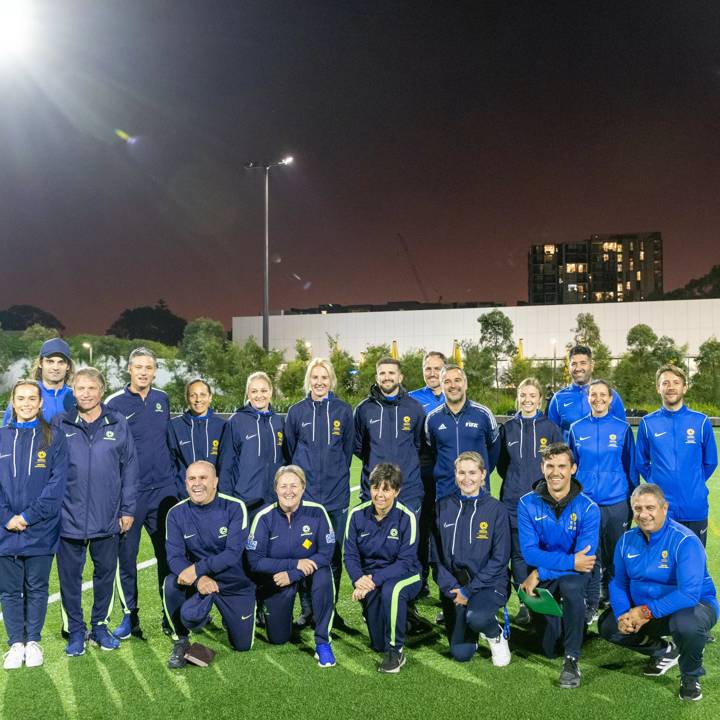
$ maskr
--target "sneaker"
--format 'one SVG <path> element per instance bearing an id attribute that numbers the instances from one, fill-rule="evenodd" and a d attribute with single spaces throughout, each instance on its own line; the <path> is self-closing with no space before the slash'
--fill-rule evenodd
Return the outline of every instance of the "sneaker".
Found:
<path id="1" fill-rule="evenodd" d="M 494 638 L 488 638 L 481 632 L 481 637 L 488 642 L 490 649 L 492 662 L 495 667 L 503 667 L 509 665 L 511 658 L 511 654 L 508 642 L 503 633 L 502 628 L 499 628 L 500 632 L 498 636 Z"/>
<path id="2" fill-rule="evenodd" d="M 398 650 L 391 648 L 384 653 L 383 660 L 377 670 L 382 673 L 394 674 L 399 673 L 400 669 L 407 661 L 402 648 Z"/>
<path id="3" fill-rule="evenodd" d="M 302 609 L 301 613 L 296 620 L 293 621 L 293 626 L 298 629 L 302 629 L 310 627 L 314 627 L 315 623 L 314 617 L 311 609 L 305 608 L 307 609 Z"/>
<path id="4" fill-rule="evenodd" d="M 68 642 L 65 649 L 66 656 L 80 656 L 85 654 L 85 631 L 80 631 L 78 632 L 71 632 L 68 637 Z"/>
<path id="5" fill-rule="evenodd" d="M 336 666 L 336 660 L 330 644 L 328 643 L 321 643 L 316 645 L 316 651 L 314 656 L 321 668 L 332 667 Z"/>
<path id="6" fill-rule="evenodd" d="M 174 642 L 172 650 L 167 663 L 167 667 L 171 669 L 179 669 L 185 667 L 187 663 L 185 656 L 185 654 L 190 645 L 188 637 L 181 637 L 176 641 Z"/>
<path id="7" fill-rule="evenodd" d="M 586 626 L 590 626 L 598 620 L 599 616 L 599 612 L 597 607 L 591 606 L 587 606 L 585 612 L 585 620 Z"/>
<path id="8" fill-rule="evenodd" d="M 643 674 L 647 676 L 658 677 L 664 675 L 666 672 L 679 663 L 679 652 L 676 646 L 671 641 L 662 655 L 651 657 L 646 664 L 643 670 Z"/>
<path id="9" fill-rule="evenodd" d="M 35 641 L 29 641 L 25 647 L 25 663 L 26 667 L 39 667 L 43 665 L 44 659 L 43 651 L 39 643 Z"/>
<path id="10" fill-rule="evenodd" d="M 95 625 L 90 634 L 89 639 L 90 643 L 95 645 L 106 651 L 117 650 L 120 646 L 120 640 L 111 633 L 110 632 L 105 625 Z"/>
<path id="11" fill-rule="evenodd" d="M 700 683 L 697 677 L 683 675 L 681 677 L 681 681 L 679 693 L 679 699 L 686 701 L 698 701 L 702 699 L 702 693 Z"/>
<path id="12" fill-rule="evenodd" d="M 133 635 L 138 636 L 142 634 L 142 633 L 139 623 L 139 618 L 137 613 L 129 612 L 131 613 L 125 613 L 121 622 L 111 633 L 119 640 L 127 640 Z"/>
<path id="13" fill-rule="evenodd" d="M 9 670 L 22 668 L 25 657 L 25 645 L 22 643 L 13 643 L 10 647 L 9 651 L 4 654 L 4 669 Z"/>
<path id="14" fill-rule="evenodd" d="M 435 618 L 435 623 L 439 625 L 444 625 L 445 620 L 444 615 L 445 614 L 441 611 L 439 612 L 438 612 Z"/>
<path id="15" fill-rule="evenodd" d="M 564 660 L 563 667 L 559 679 L 559 687 L 568 689 L 580 687 L 581 681 L 581 673 L 576 659 L 567 655 Z"/>
<path id="16" fill-rule="evenodd" d="M 518 611 L 514 618 L 514 623 L 519 626 L 526 626 L 530 625 L 532 621 L 530 612 L 528 608 L 525 604 L 521 603 Z"/>

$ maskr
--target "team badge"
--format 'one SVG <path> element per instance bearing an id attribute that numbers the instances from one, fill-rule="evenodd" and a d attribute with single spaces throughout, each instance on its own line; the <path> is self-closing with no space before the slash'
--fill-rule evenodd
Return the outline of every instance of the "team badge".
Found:
<path id="1" fill-rule="evenodd" d="M 335 436 L 340 436 L 341 434 L 341 422 L 338 420 L 334 420 L 333 423 L 333 428 L 331 434 Z"/>
<path id="2" fill-rule="evenodd" d="M 210 453 L 210 455 L 217 455 L 218 453 L 219 444 L 219 440 L 213 440 L 212 443 L 212 449 Z"/>
<path id="3" fill-rule="evenodd" d="M 667 550 L 662 550 L 661 555 L 661 560 L 658 566 L 659 569 L 668 569 L 669 567 L 668 562 L 668 558 L 669 554 Z"/>
<path id="4" fill-rule="evenodd" d="M 280 446 L 282 445 L 283 437 L 283 433 L 280 431 L 278 431 L 277 434 L 277 445 Z"/>
<path id="5" fill-rule="evenodd" d="M 540 440 L 540 446 L 541 448 L 545 448 L 547 446 L 548 440 L 546 437 L 541 437 Z"/>
<path id="6" fill-rule="evenodd" d="M 397 529 L 398 528 L 392 528 L 389 533 L 388 538 L 388 539 L 397 540 L 399 539 L 399 533 Z"/>
<path id="7" fill-rule="evenodd" d="M 47 467 L 46 462 L 47 453 L 40 449 L 37 453 L 36 465 L 33 467 L 40 469 L 44 469 Z"/>
<path id="8" fill-rule="evenodd" d="M 312 530 L 310 526 L 309 525 L 305 525 L 302 527 L 302 531 L 301 536 L 310 535 L 312 535 Z"/>
<path id="9" fill-rule="evenodd" d="M 480 522 L 478 532 L 475 539 L 489 539 L 488 530 L 488 523 L 484 521 Z"/>
<path id="10" fill-rule="evenodd" d="M 613 433 L 609 435 L 609 438 L 608 447 L 612 448 L 616 448 L 618 447 L 617 442 L 617 435 Z"/>
<path id="11" fill-rule="evenodd" d="M 695 430 L 692 428 L 688 428 L 686 432 L 686 444 L 696 444 L 695 434 Z"/>
<path id="12" fill-rule="evenodd" d="M 113 431 L 111 430 L 106 430 L 105 432 L 104 439 L 109 440 L 115 440 L 115 436 Z"/>
<path id="13" fill-rule="evenodd" d="M 571 531 L 576 531 L 577 529 L 577 516 L 574 512 L 570 514 L 569 523 L 569 527 L 567 528 Z"/>
<path id="14" fill-rule="evenodd" d="M 306 550 L 309 550 L 312 545 L 312 541 L 308 538 L 306 538 L 302 545 Z"/>
<path id="15" fill-rule="evenodd" d="M 403 417 L 403 421 L 402 430 L 408 433 L 411 429 L 411 420 L 410 416 L 407 416 L 407 415 Z"/>
<path id="16" fill-rule="evenodd" d="M 250 551 L 252 551 L 256 550 L 257 546 L 257 542 L 258 541 L 254 540 L 254 535 L 249 535 L 246 545 L 246 549 Z"/>
<path id="17" fill-rule="evenodd" d="M 162 405 L 159 401 L 155 406 L 155 412 L 162 412 L 163 410 Z"/>
<path id="18" fill-rule="evenodd" d="M 223 538 L 221 537 L 226 537 L 228 533 L 228 528 L 224 526 L 223 526 L 218 529 L 219 534 L 218 537 Z"/>

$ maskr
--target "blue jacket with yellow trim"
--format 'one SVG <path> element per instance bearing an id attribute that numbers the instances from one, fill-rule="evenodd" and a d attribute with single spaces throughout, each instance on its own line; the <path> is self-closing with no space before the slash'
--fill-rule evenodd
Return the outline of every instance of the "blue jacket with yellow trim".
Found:
<path id="1" fill-rule="evenodd" d="M 396 501 L 390 511 L 380 521 L 376 520 L 373 503 L 369 501 L 357 506 L 350 511 L 344 543 L 344 560 L 348 575 L 353 584 L 364 575 L 371 575 L 375 586 L 380 587 L 386 582 L 409 577 L 420 572 L 420 566 L 417 555 L 417 522 L 413 513 L 400 503 Z"/>
<path id="2" fill-rule="evenodd" d="M 566 442 L 569 437 L 570 426 L 575 422 L 591 413 L 588 397 L 589 391 L 589 385 L 579 386 L 573 383 L 561 389 L 554 395 L 549 404 L 547 410 L 547 417 L 562 429 Z M 623 420 L 627 417 L 622 399 L 617 392 L 613 391 L 608 414 Z"/>

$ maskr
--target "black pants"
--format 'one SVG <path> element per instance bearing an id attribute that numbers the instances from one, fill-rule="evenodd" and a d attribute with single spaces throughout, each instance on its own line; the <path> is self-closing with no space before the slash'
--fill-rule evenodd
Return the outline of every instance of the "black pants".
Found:
<path id="1" fill-rule="evenodd" d="M 591 574 L 587 599 L 589 607 L 598 608 L 601 596 L 608 599 L 608 584 L 614 573 L 613 561 L 616 544 L 628 528 L 631 516 L 631 511 L 627 500 L 616 504 L 600 506 L 601 519 L 599 541 L 596 555 L 597 559 Z"/>
<path id="2" fill-rule="evenodd" d="M 706 546 L 707 537 L 708 519 L 698 521 L 677 521 L 681 524 L 689 529 L 696 534 L 701 541 L 704 547 Z"/>

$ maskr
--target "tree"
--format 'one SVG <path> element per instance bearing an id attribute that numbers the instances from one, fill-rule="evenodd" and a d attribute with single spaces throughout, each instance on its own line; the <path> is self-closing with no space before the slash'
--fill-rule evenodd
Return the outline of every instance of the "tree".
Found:
<path id="1" fill-rule="evenodd" d="M 713 336 L 700 345 L 696 362 L 697 370 L 692 379 L 691 389 L 689 395 L 689 401 L 696 403 L 711 403 L 720 407 L 720 342 Z"/>
<path id="2" fill-rule="evenodd" d="M 338 338 L 327 334 L 328 343 L 330 352 L 329 359 L 332 364 L 336 374 L 337 381 L 336 394 L 342 399 L 353 404 L 358 391 L 357 384 L 357 367 L 354 360 L 350 354 L 340 348 Z"/>
<path id="3" fill-rule="evenodd" d="M 493 384 L 494 370 L 494 361 L 492 355 L 488 349 L 470 341 L 462 341 L 463 363 L 468 382 L 468 396 L 476 400 L 483 401 L 488 399 Z"/>
<path id="4" fill-rule="evenodd" d="M 40 325 L 46 328 L 52 328 L 60 332 L 64 331 L 65 327 L 56 317 L 50 313 L 34 306 L 30 305 L 14 305 L 0 312 L 0 324 L 3 329 L 10 331 L 23 331 L 33 325 Z"/>
<path id="5" fill-rule="evenodd" d="M 277 383 L 278 389 L 289 405 L 300 400 L 304 395 L 304 380 L 308 363 L 311 358 L 307 344 L 303 339 L 298 339 L 295 345 L 296 355 L 295 359 L 287 363 L 280 373 Z"/>
<path id="6" fill-rule="evenodd" d="M 684 287 L 668 292 L 664 294 L 664 299 L 686 299 L 709 298 L 716 298 L 720 297 L 720 265 L 714 265 L 707 274 L 699 278 L 690 280 Z"/>
<path id="7" fill-rule="evenodd" d="M 611 354 L 608 346 L 603 343 L 600 336 L 600 331 L 592 313 L 579 313 L 576 318 L 576 327 L 572 329 L 574 337 L 574 344 L 580 344 L 589 346 L 592 350 L 594 363 L 594 376 L 610 381 L 612 371 L 611 364 Z"/>
<path id="8" fill-rule="evenodd" d="M 424 350 L 416 349 L 404 353 L 400 359 L 403 377 L 403 385 L 407 390 L 411 390 L 425 386 L 423 374 L 422 365 L 424 354 Z"/>
<path id="9" fill-rule="evenodd" d="M 183 334 L 187 321 L 171 312 L 164 299 L 159 299 L 155 306 L 144 306 L 124 310 L 119 317 L 106 332 L 107 335 L 115 335 L 116 337 L 130 339 L 145 338 L 158 341 L 170 346 L 177 346 L 183 338 Z"/>
<path id="10" fill-rule="evenodd" d="M 513 323 L 502 311 L 496 309 L 480 316 L 477 320 L 480 324 L 480 346 L 489 352 L 493 360 L 495 368 L 495 387 L 499 388 L 499 363 L 501 359 L 514 356 L 516 350 L 513 338 Z"/>

